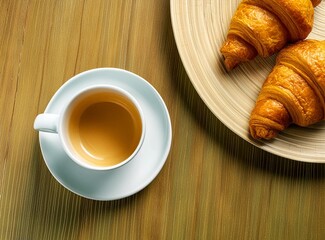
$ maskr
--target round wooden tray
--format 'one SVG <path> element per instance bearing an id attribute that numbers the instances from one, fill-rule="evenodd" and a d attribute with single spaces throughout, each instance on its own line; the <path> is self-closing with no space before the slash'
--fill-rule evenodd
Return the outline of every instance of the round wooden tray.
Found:
<path id="1" fill-rule="evenodd" d="M 217 118 L 238 135 L 249 142 L 267 151 L 277 155 L 299 161 L 325 163 L 325 121 L 307 128 L 291 126 L 272 141 L 256 141 L 251 138 L 248 131 L 248 122 L 250 114 L 261 86 L 266 77 L 274 66 L 275 56 L 264 58 L 259 57 L 252 61 L 241 65 L 229 73 L 224 69 L 222 56 L 219 50 L 226 37 L 230 21 L 238 5 L 241 0 L 231 0 L 227 1 L 221 0 L 171 0 L 171 16 L 175 39 L 182 61 L 191 81 L 201 98 Z M 325 40 L 325 2 L 323 1 L 315 10 L 315 18 L 313 30 L 308 38 Z"/>

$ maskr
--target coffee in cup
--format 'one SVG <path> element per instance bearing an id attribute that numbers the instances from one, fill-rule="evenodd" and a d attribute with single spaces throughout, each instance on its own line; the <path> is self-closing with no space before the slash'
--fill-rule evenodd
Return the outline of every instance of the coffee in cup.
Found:
<path id="1" fill-rule="evenodd" d="M 68 103 L 59 114 L 52 114 L 48 113 L 40 114 L 35 118 L 34 127 L 36 130 L 55 133 L 59 135 L 63 148 L 70 158 L 80 165 L 89 169 L 102 170 L 112 169 L 121 166 L 132 159 L 139 149 L 143 141 L 145 129 L 143 114 L 141 108 L 134 97 L 124 90 L 113 86 L 101 85 L 87 88 L 78 93 L 68 101 Z"/>

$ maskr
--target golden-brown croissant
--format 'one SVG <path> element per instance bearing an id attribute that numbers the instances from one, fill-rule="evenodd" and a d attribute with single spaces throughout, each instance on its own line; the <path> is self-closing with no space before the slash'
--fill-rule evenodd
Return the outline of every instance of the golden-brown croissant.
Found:
<path id="1" fill-rule="evenodd" d="M 242 0 L 237 9 L 231 21 L 228 33 L 227 38 L 220 51 L 224 57 L 224 62 L 227 69 L 229 71 L 242 62 L 251 60 L 258 55 L 265 57 L 270 56 L 282 49 L 288 42 L 295 42 L 306 38 L 312 29 L 314 17 L 314 7 L 319 4 L 322 0 Z"/>
<path id="2" fill-rule="evenodd" d="M 255 107 L 251 114 L 249 122 L 250 132 L 253 138 L 261 139 L 270 139 L 275 137 L 279 131 L 283 130 L 293 123 L 300 126 L 307 126 L 318 122 L 324 120 L 325 106 L 325 41 L 309 40 L 304 40 L 291 45 L 281 50 L 276 60 L 276 64 L 264 83 L 257 99 Z"/>

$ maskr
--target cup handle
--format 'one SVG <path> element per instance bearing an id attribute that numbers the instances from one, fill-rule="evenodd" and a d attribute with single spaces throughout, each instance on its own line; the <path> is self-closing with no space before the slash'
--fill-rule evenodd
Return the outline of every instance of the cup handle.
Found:
<path id="1" fill-rule="evenodd" d="M 37 115 L 37 116 L 34 122 L 34 129 L 39 131 L 53 133 L 57 133 L 58 131 L 58 123 L 59 115 L 57 114 L 52 114 L 45 113 Z"/>

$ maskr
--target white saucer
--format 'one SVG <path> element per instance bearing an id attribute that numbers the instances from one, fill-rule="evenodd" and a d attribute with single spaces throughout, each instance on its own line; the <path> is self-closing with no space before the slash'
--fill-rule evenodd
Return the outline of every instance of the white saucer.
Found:
<path id="1" fill-rule="evenodd" d="M 86 198 L 98 200 L 113 200 L 123 198 L 132 195 L 146 187 L 158 174 L 162 168 L 167 158 L 171 146 L 172 132 L 171 123 L 168 111 L 163 100 L 157 91 L 144 79 L 128 71 L 114 68 L 99 68 L 80 73 L 65 83 L 56 93 L 52 98 L 45 110 L 46 113 L 58 113 L 67 100 L 71 97 L 76 90 L 95 84 L 103 84 L 114 85 L 123 88 L 134 96 L 141 106 L 145 117 L 146 127 L 146 135 L 142 146 L 135 158 L 125 165 L 117 169 L 106 171 L 97 171 L 84 169 L 72 161 L 65 153 L 61 146 L 59 138 L 57 134 L 41 132 L 39 134 L 41 150 L 46 164 L 49 170 L 52 174 L 64 187 L 77 194 Z"/>

